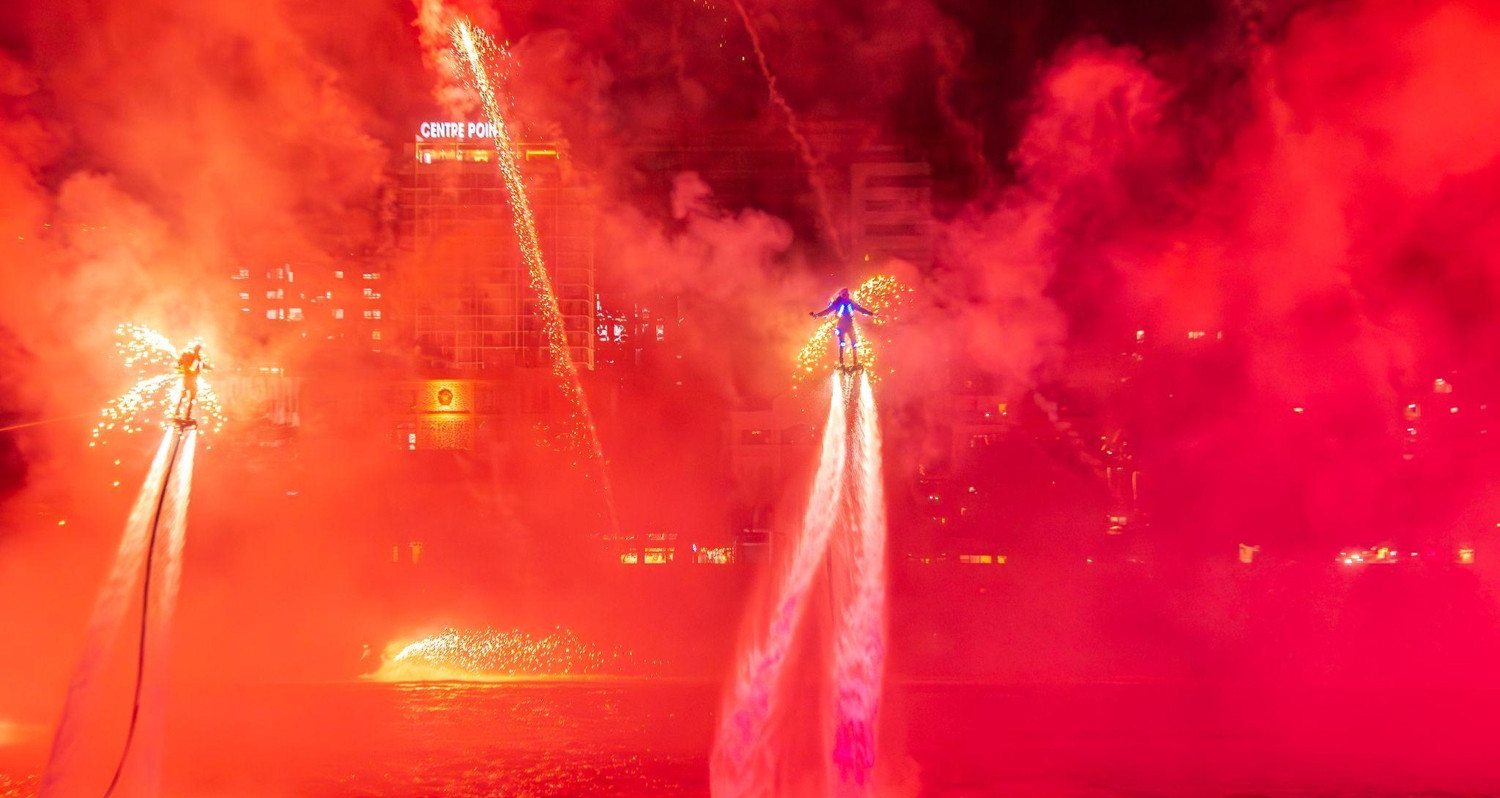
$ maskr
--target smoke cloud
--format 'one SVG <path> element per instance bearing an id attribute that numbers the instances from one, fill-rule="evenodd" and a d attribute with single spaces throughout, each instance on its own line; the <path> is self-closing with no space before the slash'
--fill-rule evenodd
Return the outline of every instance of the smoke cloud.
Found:
<path id="1" fill-rule="evenodd" d="M 201 335 L 225 370 L 285 365 L 307 379 L 296 458 L 271 445 L 225 451 L 205 438 L 184 559 L 180 653 L 187 674 L 342 678 L 361 667 L 359 649 L 455 625 L 545 628 L 565 621 L 606 646 L 635 635 L 697 673 L 722 674 L 744 582 L 645 588 L 585 557 L 593 522 L 580 472 L 524 429 L 491 449 L 439 460 L 392 463 L 369 386 L 429 376 L 394 310 L 387 352 L 319 355 L 297 337 L 248 333 L 228 275 L 296 262 L 379 261 L 412 286 L 442 277 L 427 259 L 393 247 L 394 177 L 419 122 L 472 119 L 476 110 L 448 50 L 447 26 L 464 15 L 508 44 L 505 83 L 522 138 L 563 144 L 566 178 L 594 199 L 600 302 L 648 309 L 660 356 L 625 378 L 589 377 L 626 527 L 725 543 L 734 483 L 723 454 L 729 413 L 804 400 L 792 391 L 793 358 L 829 295 L 876 272 L 897 274 L 917 291 L 882 356 L 894 373 L 881 383 L 895 590 L 916 543 L 968 544 L 942 531 L 920 533 L 929 478 L 957 438 L 946 392 L 956 386 L 1002 405 L 1016 426 L 1007 449 L 964 474 L 1007 503 L 980 545 L 1067 554 L 1109 516 L 1099 476 L 1102 440 L 1130 440 L 1154 561 L 1232 555 L 1238 543 L 1321 563 L 1344 545 L 1454 546 L 1492 538 L 1499 506 L 1487 437 L 1500 324 L 1500 11 L 1481 0 L 1151 4 L 885 0 L 866 4 L 745 1 L 780 92 L 805 122 L 818 160 L 835 178 L 873 151 L 933 165 L 932 263 L 834 258 L 810 184 L 734 9 L 718 3 L 366 0 L 337 4 L 104 0 L 87 4 L 19 3 L 0 25 L 0 426 L 44 422 L 0 437 L 0 637 L 36 641 L 0 681 L 0 715 L 44 728 L 60 704 L 95 589 L 145 467 L 138 440 L 101 455 L 84 451 L 92 412 L 128 383 L 110 349 L 116 324 L 147 323 L 180 342 Z M 1241 595 L 1186 564 L 1124 619 L 1102 612 L 1111 595 L 1039 593 L 1031 606 L 923 616 L 893 600 L 892 673 L 976 677 L 1150 670 L 1129 653 L 1155 640 L 1162 670 L 1283 668 L 1236 646 L 1241 632 L 1282 651 L 1318 638 L 1317 620 L 1271 632 L 1233 614 Z M 701 639 L 646 623 L 614 597 L 632 591 L 673 610 Z M 941 647 L 999 621 L 1035 646 Z M 417 542 L 443 580 L 399 582 Z M 1411 656 L 1385 652 L 1410 673 L 1433 675 Z M 1321 593 L 1309 615 L 1333 617 L 1335 601 Z M 852 225 L 847 199 L 835 195 L 831 217 Z M 1450 644 L 1458 633 L 1443 626 L 1424 640 Z M 1325 662 L 1354 652 L 1327 643 Z"/>

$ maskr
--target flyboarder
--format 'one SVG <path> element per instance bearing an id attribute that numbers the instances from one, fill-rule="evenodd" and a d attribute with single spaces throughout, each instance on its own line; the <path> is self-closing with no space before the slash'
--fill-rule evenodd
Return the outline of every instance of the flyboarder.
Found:
<path id="1" fill-rule="evenodd" d="M 844 353 L 847 345 L 852 351 L 853 367 L 859 367 L 858 342 L 853 316 L 855 312 L 874 317 L 875 313 L 861 306 L 850 297 L 849 289 L 844 288 L 839 293 L 823 311 L 809 313 L 814 317 L 823 317 L 836 312 L 838 316 L 836 331 L 838 339 L 840 368 L 844 366 Z"/>
<path id="2" fill-rule="evenodd" d="M 177 362 L 177 372 L 182 375 L 182 387 L 173 419 L 180 425 L 190 425 L 192 421 L 191 414 L 197 397 L 199 376 L 203 370 L 210 368 L 202 356 L 202 344 L 194 344 L 180 355 Z"/>

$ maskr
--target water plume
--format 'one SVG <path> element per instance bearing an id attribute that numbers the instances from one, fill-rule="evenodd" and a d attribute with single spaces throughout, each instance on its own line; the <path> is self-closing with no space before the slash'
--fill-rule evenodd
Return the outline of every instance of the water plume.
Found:
<path id="1" fill-rule="evenodd" d="M 831 610 L 831 641 L 816 641 L 832 649 L 832 673 L 815 681 L 832 686 L 832 701 L 819 712 L 828 752 L 826 795 L 864 795 L 872 788 L 876 754 L 876 731 L 884 669 L 885 633 L 885 514 L 878 420 L 869 378 L 861 372 L 837 371 L 829 381 L 830 405 L 821 445 L 819 464 L 800 530 L 773 588 L 773 601 L 766 623 L 749 626 L 723 706 L 710 766 L 712 794 L 723 797 L 785 794 L 790 768 L 783 759 L 778 740 L 787 730 L 791 703 L 784 694 L 788 656 L 807 627 L 806 618 L 821 567 L 825 566 Z"/>
<path id="2" fill-rule="evenodd" d="M 836 768 L 832 792 L 836 795 L 862 795 L 869 789 L 876 760 L 876 730 L 884 672 L 886 572 L 886 515 L 882 475 L 881 438 L 870 379 L 862 370 L 848 379 L 855 382 L 855 416 L 851 419 L 850 460 L 846 506 L 847 520 L 833 542 L 834 563 L 841 566 L 833 571 L 835 602 L 839 614 L 834 623 L 834 671 L 833 762 Z"/>
<path id="3" fill-rule="evenodd" d="M 196 430 L 167 429 L 126 523 L 119 548 L 96 603 L 86 634 L 84 651 L 70 684 L 40 790 L 43 796 L 68 796 L 97 791 L 80 788 L 89 779 L 83 749 L 93 725 L 92 710 L 101 700 L 99 680 L 118 633 L 137 596 L 135 585 L 141 584 L 141 633 L 136 659 L 137 676 L 131 717 L 114 776 L 106 792 L 112 792 L 127 773 L 147 795 L 157 792 L 164 721 L 166 657 L 181 578 L 181 556 L 186 534 L 186 518 L 196 444 Z M 138 756 L 129 758 L 133 747 Z"/>
<path id="4" fill-rule="evenodd" d="M 775 781 L 776 763 L 770 740 L 780 709 L 773 700 L 782 677 L 782 669 L 804 615 L 809 588 L 823 560 L 838 507 L 839 479 L 845 469 L 846 447 L 845 403 L 835 374 L 830 393 L 830 405 L 821 445 L 819 465 L 800 531 L 774 592 L 774 601 L 765 630 L 751 628 L 751 636 L 738 657 L 733 683 L 723 707 L 711 762 L 711 785 L 715 796 L 767 794 Z"/>

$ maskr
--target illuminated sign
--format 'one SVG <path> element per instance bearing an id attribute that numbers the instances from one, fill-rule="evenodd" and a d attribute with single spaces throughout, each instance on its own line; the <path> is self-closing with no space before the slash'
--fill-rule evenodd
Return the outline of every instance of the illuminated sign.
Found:
<path id="1" fill-rule="evenodd" d="M 425 382 L 424 398 L 420 403 L 420 412 L 431 413 L 472 412 L 472 387 L 462 381 L 433 380 Z"/>
<path id="2" fill-rule="evenodd" d="M 494 124 L 487 122 L 466 122 L 444 121 L 442 122 L 422 122 L 419 127 L 419 137 L 423 139 L 449 139 L 453 140 L 480 139 L 493 139 L 495 132 Z"/>

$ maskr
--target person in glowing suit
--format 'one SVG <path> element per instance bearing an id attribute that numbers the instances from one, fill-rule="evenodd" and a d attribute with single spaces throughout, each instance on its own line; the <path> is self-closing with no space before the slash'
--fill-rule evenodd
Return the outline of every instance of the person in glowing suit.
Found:
<path id="1" fill-rule="evenodd" d="M 875 313 L 861 306 L 850 297 L 849 289 L 843 288 L 824 310 L 809 314 L 814 317 L 823 317 L 833 313 L 838 313 L 836 332 L 838 338 L 840 367 L 844 365 L 844 355 L 846 346 L 851 350 L 853 365 L 858 367 L 858 341 L 853 316 L 856 312 L 873 317 Z"/>
<path id="2" fill-rule="evenodd" d="M 203 357 L 201 344 L 195 344 L 180 355 L 177 362 L 177 372 L 182 375 L 182 388 L 174 415 L 180 421 L 191 421 L 191 413 L 196 400 L 198 389 L 198 380 L 201 372 L 209 367 Z M 183 412 L 186 405 L 186 413 Z"/>

